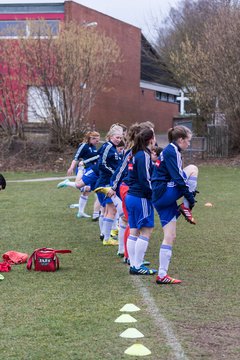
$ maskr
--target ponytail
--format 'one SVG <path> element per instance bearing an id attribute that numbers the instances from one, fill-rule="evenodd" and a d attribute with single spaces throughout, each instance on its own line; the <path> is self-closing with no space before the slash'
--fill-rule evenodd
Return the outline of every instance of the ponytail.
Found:
<path id="1" fill-rule="evenodd" d="M 139 151 L 141 150 L 146 151 L 147 149 L 148 143 L 149 145 L 150 140 L 154 138 L 154 134 L 153 130 L 149 128 L 145 128 L 137 134 L 134 140 L 134 144 L 132 150 L 132 154 L 134 155 Z"/>
<path id="2" fill-rule="evenodd" d="M 187 137 L 192 135 L 192 131 L 187 127 L 182 125 L 178 125 L 178 126 L 173 127 L 168 130 L 168 139 L 170 143 L 176 141 L 180 138 L 184 138 L 183 139 L 187 138 Z"/>

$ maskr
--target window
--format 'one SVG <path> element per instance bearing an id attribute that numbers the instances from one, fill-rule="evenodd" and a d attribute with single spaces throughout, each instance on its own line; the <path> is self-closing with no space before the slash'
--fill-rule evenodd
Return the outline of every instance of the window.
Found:
<path id="1" fill-rule="evenodd" d="M 59 32 L 59 20 L 33 20 L 35 21 L 19 20 L 14 21 L 0 21 L 0 38 L 10 38 L 27 37 L 31 36 L 32 37 L 48 37 L 50 31 L 52 36 L 56 36 Z"/>
<path id="2" fill-rule="evenodd" d="M 173 94 L 168 94 L 168 101 L 173 103 L 176 102 L 176 96 L 172 95 Z"/>
<path id="3" fill-rule="evenodd" d="M 40 21 L 37 21 L 29 22 L 26 24 L 27 30 L 28 35 L 32 37 L 48 37 L 49 32 L 50 32 L 52 36 L 56 36 L 58 34 L 59 30 L 59 21 L 57 20 L 44 20 Z"/>
<path id="4" fill-rule="evenodd" d="M 176 97 L 175 95 L 170 94 L 158 91 L 156 91 L 155 94 L 156 99 L 160 101 L 163 101 L 168 102 L 175 103 L 177 102 Z"/>
<path id="5" fill-rule="evenodd" d="M 26 21 L 21 21 L 15 20 L 17 21 L 0 21 L 0 37 L 13 38 L 15 38 L 19 36 L 26 36 Z"/>
<path id="6" fill-rule="evenodd" d="M 28 122 L 33 122 L 38 123 L 47 121 L 51 120 L 51 110 L 49 100 L 47 96 L 42 87 L 29 86 L 28 91 Z M 59 91 L 56 87 L 48 88 L 49 94 L 53 101 L 55 108 L 55 110 L 61 113 L 61 103 Z"/>

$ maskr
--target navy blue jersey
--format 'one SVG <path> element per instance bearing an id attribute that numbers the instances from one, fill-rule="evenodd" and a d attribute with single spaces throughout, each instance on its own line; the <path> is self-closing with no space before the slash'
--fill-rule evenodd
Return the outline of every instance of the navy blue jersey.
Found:
<path id="1" fill-rule="evenodd" d="M 128 177 L 127 184 L 129 187 L 129 194 L 137 197 L 151 199 L 152 193 L 151 182 L 152 164 L 151 159 L 151 155 L 150 151 L 146 151 L 140 150 L 135 155 L 130 158 L 128 165 Z"/>
<path id="2" fill-rule="evenodd" d="M 181 191 L 183 196 L 188 200 L 190 204 L 194 204 L 194 196 L 189 190 L 184 174 L 182 167 L 181 150 L 176 143 L 171 143 L 167 145 L 161 153 L 154 167 L 152 178 L 151 177 L 152 183 L 153 194 L 152 198 L 153 202 L 157 201 L 163 194 L 166 190 L 167 186 L 177 186 Z"/>
<path id="3" fill-rule="evenodd" d="M 75 152 L 74 160 L 77 161 L 82 160 L 86 160 L 95 156 L 96 154 L 97 156 L 97 151 L 96 146 L 91 144 L 85 143 L 81 143 L 78 148 L 76 154 Z M 94 164 L 94 160 L 93 162 L 88 162 L 86 165 L 87 168 Z M 96 161 L 95 162 L 96 164 Z"/>
<path id="4" fill-rule="evenodd" d="M 121 157 L 121 156 L 117 151 L 116 147 L 111 141 L 107 141 L 109 142 L 104 143 L 100 149 L 99 148 L 98 153 L 100 156 L 98 160 L 99 175 L 99 179 L 95 187 L 110 185 L 110 180 L 115 171 L 121 163 L 122 162 Z"/>
<path id="5" fill-rule="evenodd" d="M 111 184 L 113 190 L 116 191 L 119 187 L 122 182 L 123 182 L 126 184 L 127 184 L 128 172 L 128 166 L 129 158 L 130 158 L 132 154 L 132 150 L 130 149 L 125 152 L 124 157 L 122 162 L 119 166 L 115 171 L 111 178 L 110 184 Z"/>

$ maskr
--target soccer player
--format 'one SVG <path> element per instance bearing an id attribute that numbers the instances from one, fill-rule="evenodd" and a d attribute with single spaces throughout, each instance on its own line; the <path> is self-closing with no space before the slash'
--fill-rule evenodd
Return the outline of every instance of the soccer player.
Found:
<path id="1" fill-rule="evenodd" d="M 123 128 L 118 125 L 112 125 L 106 137 L 106 141 L 98 152 L 100 156 L 98 162 L 99 174 L 99 178 L 95 186 L 96 188 L 103 187 L 109 187 L 111 177 L 122 161 L 122 156 L 118 153 L 117 148 L 123 137 Z M 110 236 L 116 213 L 116 209 L 111 199 L 105 196 L 103 193 L 97 192 L 98 198 L 100 203 L 102 207 L 102 211 L 99 222 L 100 228 L 100 233 L 103 234 L 103 245 L 118 245 L 118 241 L 110 238 Z"/>
<path id="2" fill-rule="evenodd" d="M 131 125 L 127 133 L 126 140 L 126 148 L 125 148 L 123 161 L 117 169 L 111 178 L 111 188 L 100 188 L 96 190 L 100 192 L 104 192 L 107 196 L 111 198 L 117 209 L 119 209 L 119 214 L 120 218 L 119 223 L 119 232 L 118 236 L 119 244 L 117 256 L 124 257 L 124 262 L 127 263 L 129 262 L 127 250 L 127 239 L 129 235 L 128 216 L 125 201 L 126 196 L 129 188 L 127 184 L 128 172 L 128 163 L 129 159 L 132 155 L 132 148 L 134 144 L 134 140 L 137 134 L 142 130 L 146 128 L 153 129 L 154 125 L 148 121 L 141 123 L 135 123 Z M 120 207 L 119 201 L 123 202 Z M 122 216 L 120 213 L 122 211 Z"/>
<path id="3" fill-rule="evenodd" d="M 84 141 L 79 146 L 72 162 L 67 172 L 67 176 L 73 175 L 74 172 L 79 163 L 80 160 L 87 160 L 93 157 L 93 160 L 86 163 L 85 168 L 80 165 L 77 172 L 77 176 L 75 182 L 72 182 L 67 179 L 65 181 L 61 182 L 57 185 L 57 188 L 70 187 L 81 189 L 82 186 L 78 185 L 83 183 L 81 181 L 84 174 L 92 165 L 96 164 L 96 159 L 94 158 L 97 154 L 96 146 L 99 142 L 100 138 L 100 134 L 95 131 L 90 131 L 85 134 Z M 88 218 L 91 216 L 84 212 L 86 204 L 88 199 L 89 191 L 85 191 L 83 187 L 83 191 L 80 196 L 79 201 L 79 207 L 77 215 L 77 218 Z M 96 208 L 97 204 L 94 205 Z"/>
<path id="4" fill-rule="evenodd" d="M 151 160 L 151 150 L 155 144 L 155 135 L 153 129 L 146 128 L 136 135 L 132 149 L 132 155 L 128 164 L 128 183 L 129 189 L 126 198 L 126 204 L 130 230 L 130 234 L 127 240 L 127 248 L 130 261 L 130 274 L 135 275 L 152 275 L 158 271 L 150 269 L 143 265 L 144 256 L 147 250 L 149 241 L 154 225 L 154 212 L 151 200 L 152 195 L 151 182 L 152 163 Z"/>
<path id="5" fill-rule="evenodd" d="M 195 165 L 189 165 L 183 169 L 182 166 L 181 152 L 187 149 L 190 143 L 192 136 L 191 130 L 184 126 L 175 126 L 168 131 L 169 144 L 162 151 L 154 167 L 152 178 L 152 182 L 153 196 L 152 195 L 153 204 L 158 213 L 163 230 L 164 236 L 162 244 L 160 247 L 159 258 L 159 266 L 158 275 L 156 280 L 157 284 L 178 284 L 182 281 L 168 276 L 168 270 L 172 254 L 172 248 L 176 235 L 176 221 L 181 213 L 190 224 L 196 224 L 191 211 L 194 206 L 197 183 L 198 169 Z M 178 207 L 177 200 L 183 197 L 183 203 Z"/>

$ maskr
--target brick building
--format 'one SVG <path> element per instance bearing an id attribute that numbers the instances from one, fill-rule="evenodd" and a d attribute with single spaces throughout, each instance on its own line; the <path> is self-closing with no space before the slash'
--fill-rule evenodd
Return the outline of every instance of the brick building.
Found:
<path id="1" fill-rule="evenodd" d="M 54 1 L 47 3 L 41 3 L 27 4 L 23 2 L 14 4 L 12 1 L 5 1 L 4 4 L 0 4 L 0 30 L 5 28 L 8 24 L 12 25 L 17 24 L 22 27 L 26 26 L 24 21 L 27 19 L 35 19 L 44 18 L 52 28 L 57 33 L 60 21 L 69 21 L 73 20 L 82 24 L 92 22 L 97 23 L 97 31 L 103 31 L 109 36 L 114 38 L 120 47 L 124 60 L 119 66 L 119 71 L 107 86 L 112 90 L 102 93 L 97 97 L 96 102 L 89 115 L 89 122 L 99 130 L 107 130 L 113 122 L 121 122 L 127 125 L 137 121 L 152 121 L 155 125 L 157 132 L 165 132 L 172 124 L 173 117 L 179 114 L 179 105 L 176 99 L 179 93 L 179 88 L 175 85 L 167 71 L 159 71 L 154 67 L 146 56 L 146 45 L 149 51 L 153 51 L 142 34 L 140 29 L 136 27 L 74 2 L 74 1 Z M 14 35 L 13 30 L 9 37 L 13 39 Z M 28 113 L 28 122 L 33 121 Z"/>

